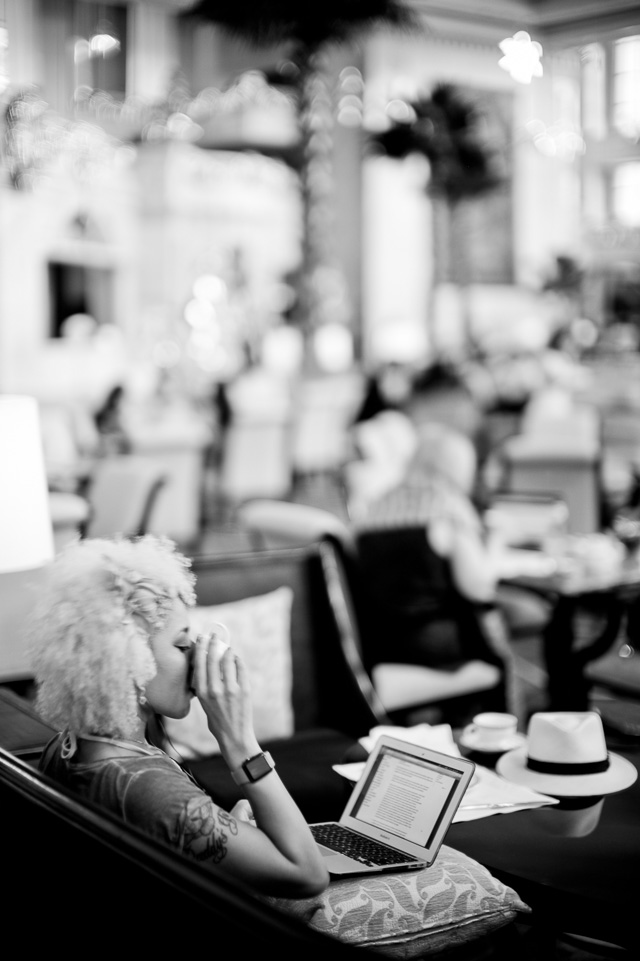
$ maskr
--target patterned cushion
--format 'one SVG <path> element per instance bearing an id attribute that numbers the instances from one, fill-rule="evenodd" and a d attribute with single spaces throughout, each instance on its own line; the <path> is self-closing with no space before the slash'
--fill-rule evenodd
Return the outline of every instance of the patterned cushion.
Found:
<path id="1" fill-rule="evenodd" d="M 231 646 L 240 653 L 249 669 L 255 730 L 260 740 L 288 737 L 294 732 L 294 721 L 291 697 L 292 674 L 290 628 L 293 591 L 289 586 L 283 586 L 269 593 L 219 605 L 196 607 L 190 611 L 190 623 L 194 633 L 207 633 L 214 622 L 222 622 L 229 628 Z M 170 742 L 169 751 L 186 760 L 192 760 L 220 753 L 217 741 L 209 731 L 205 713 L 198 700 L 194 698 L 188 716 L 182 719 L 164 718 L 163 723 Z"/>
<path id="2" fill-rule="evenodd" d="M 317 930 L 346 942 L 378 951 L 388 957 L 406 959 L 419 957 L 471 941 L 506 925 L 520 913 L 530 913 L 530 909 L 514 890 L 493 877 L 487 869 L 469 857 L 444 844 L 434 864 L 422 871 L 334 880 L 321 896 L 299 900 L 272 898 L 264 899 L 275 907 L 304 921 Z"/>

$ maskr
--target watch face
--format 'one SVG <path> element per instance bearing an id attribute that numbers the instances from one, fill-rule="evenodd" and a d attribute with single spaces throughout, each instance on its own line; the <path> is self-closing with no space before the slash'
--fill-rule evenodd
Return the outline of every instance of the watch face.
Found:
<path id="1" fill-rule="evenodd" d="M 272 766 L 264 755 L 261 754 L 245 762 L 243 767 L 248 777 L 253 781 L 257 780 L 264 776 L 272 770 Z"/>

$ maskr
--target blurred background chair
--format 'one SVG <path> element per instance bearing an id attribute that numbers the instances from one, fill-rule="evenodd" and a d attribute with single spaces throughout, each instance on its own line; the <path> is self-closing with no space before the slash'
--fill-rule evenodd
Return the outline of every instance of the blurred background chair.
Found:
<path id="1" fill-rule="evenodd" d="M 229 427 L 226 433 L 219 480 L 219 492 L 227 503 L 236 504 L 247 498 L 260 497 L 284 497 L 290 493 L 292 485 L 292 473 L 288 427 L 283 421 L 238 417 Z"/>
<path id="2" fill-rule="evenodd" d="M 298 479 L 323 475 L 338 487 L 342 486 L 342 471 L 349 458 L 351 448 L 350 427 L 363 391 L 362 376 L 355 372 L 342 375 L 328 375 L 302 378 L 294 393 L 291 430 L 291 460 L 294 473 Z"/>
<path id="3" fill-rule="evenodd" d="M 89 514 L 82 532 L 84 537 L 109 537 L 116 533 L 132 536 L 142 535 L 149 530 L 159 495 L 166 482 L 166 476 L 155 462 L 144 457 L 133 455 L 120 455 L 102 459 L 96 463 L 87 490 L 87 497 L 89 504 Z"/>
<path id="4" fill-rule="evenodd" d="M 504 487 L 511 492 L 557 494 L 566 502 L 568 509 L 568 527 L 570 533 L 586 534 L 601 530 L 603 517 L 600 443 L 593 438 L 570 433 L 548 434 L 536 433 L 530 434 L 520 434 L 507 439 L 502 448 L 502 456 L 504 467 Z"/>
<path id="5" fill-rule="evenodd" d="M 127 432 L 130 448 L 125 452 L 151 465 L 144 471 L 152 474 L 154 469 L 165 478 L 165 484 L 154 506 L 149 532 L 166 535 L 183 547 L 197 543 L 204 521 L 205 462 L 215 436 L 213 426 L 204 413 L 178 399 L 172 400 L 158 409 L 143 403 L 133 411 L 130 407 L 127 416 Z"/>
<path id="6" fill-rule="evenodd" d="M 245 499 L 256 497 L 280 498 L 288 496 L 292 488 L 293 472 L 291 453 L 291 403 L 290 388 L 287 380 L 265 369 L 254 367 L 238 377 L 227 389 L 230 417 L 223 439 L 218 484 L 219 494 L 224 502 L 234 508 Z"/>
<path id="7" fill-rule="evenodd" d="M 82 494 L 90 476 L 99 451 L 99 436 L 87 406 L 77 402 L 43 402 L 39 402 L 43 448 L 49 488 L 56 491 Z"/>

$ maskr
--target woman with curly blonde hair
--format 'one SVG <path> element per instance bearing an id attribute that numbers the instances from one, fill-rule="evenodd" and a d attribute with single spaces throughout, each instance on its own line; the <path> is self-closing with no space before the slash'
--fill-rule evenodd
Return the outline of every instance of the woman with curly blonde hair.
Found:
<path id="1" fill-rule="evenodd" d="M 195 580 L 188 561 L 167 538 L 148 535 L 135 539 L 88 539 L 71 543 L 56 556 L 32 621 L 29 642 L 37 693 L 36 706 L 43 718 L 60 731 L 46 747 L 39 766 L 47 775 L 191 857 L 217 866 L 263 894 L 305 897 L 324 891 L 330 878 L 304 818 L 278 776 L 270 756 L 262 753 L 254 731 L 247 671 L 240 657 L 215 634 L 190 638 L 188 610 L 195 602 Z M 187 715 L 193 695 L 197 696 L 233 778 L 247 794 L 229 813 L 220 808 L 171 757 L 147 738 L 151 720 L 158 715 L 179 718 Z"/>

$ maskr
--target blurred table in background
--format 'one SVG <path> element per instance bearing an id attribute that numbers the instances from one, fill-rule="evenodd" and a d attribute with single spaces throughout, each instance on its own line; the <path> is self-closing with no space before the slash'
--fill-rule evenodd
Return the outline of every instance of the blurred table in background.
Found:
<path id="1" fill-rule="evenodd" d="M 212 442 L 213 429 L 210 422 L 196 412 L 181 405 L 138 411 L 127 423 L 132 454 L 148 458 L 157 465 L 166 478 L 166 482 L 157 499 L 149 525 L 150 532 L 167 535 L 182 545 L 193 543 L 199 536 L 201 524 L 203 475 L 206 453 Z"/>
<path id="2" fill-rule="evenodd" d="M 631 604 L 640 598 L 640 558 L 637 551 L 628 551 L 611 535 L 599 533 L 580 537 L 568 535 L 552 554 L 539 550 L 504 548 L 502 558 L 496 558 L 497 571 L 502 583 L 515 585 L 548 598 L 552 606 L 550 617 L 542 632 L 543 655 L 548 677 L 548 710 L 586 710 L 589 706 L 589 692 L 592 683 L 585 674 L 585 666 L 607 652 L 619 637 Z M 589 629 L 589 637 L 579 623 L 581 612 L 586 612 Z"/>

